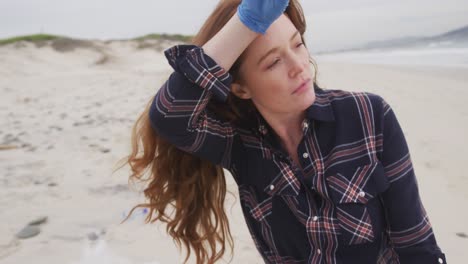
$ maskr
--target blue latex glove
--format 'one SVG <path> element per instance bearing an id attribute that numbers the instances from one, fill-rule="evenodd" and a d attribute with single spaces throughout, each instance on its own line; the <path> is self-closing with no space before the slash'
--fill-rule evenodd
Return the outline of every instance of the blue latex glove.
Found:
<path id="1" fill-rule="evenodd" d="M 241 4 L 237 7 L 238 15 L 242 23 L 244 24 L 253 31 L 259 33 L 264 34 L 268 28 L 275 20 L 281 16 L 289 4 L 289 0 L 242 0 Z"/>

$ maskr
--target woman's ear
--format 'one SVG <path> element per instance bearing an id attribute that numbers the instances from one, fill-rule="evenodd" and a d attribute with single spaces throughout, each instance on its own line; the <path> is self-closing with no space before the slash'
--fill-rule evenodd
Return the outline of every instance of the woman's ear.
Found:
<path id="1" fill-rule="evenodd" d="M 238 83 L 231 83 L 231 92 L 236 96 L 242 99 L 249 99 L 251 98 L 251 94 L 248 88 L 245 86 Z"/>

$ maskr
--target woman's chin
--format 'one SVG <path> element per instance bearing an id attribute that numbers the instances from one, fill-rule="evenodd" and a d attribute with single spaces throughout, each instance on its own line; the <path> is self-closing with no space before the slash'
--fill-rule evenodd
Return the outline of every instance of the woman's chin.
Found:
<path id="1" fill-rule="evenodd" d="M 311 87 L 309 87 L 311 88 L 304 92 L 298 101 L 302 104 L 305 109 L 314 103 L 316 98 L 314 89 Z"/>

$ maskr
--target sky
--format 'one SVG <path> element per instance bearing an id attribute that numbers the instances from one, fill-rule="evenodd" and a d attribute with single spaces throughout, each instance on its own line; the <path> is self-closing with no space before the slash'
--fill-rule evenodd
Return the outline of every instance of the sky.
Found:
<path id="1" fill-rule="evenodd" d="M 168 33 L 195 34 L 219 0 L 172 0 L 168 1 L 154 0 L 0 0 L 0 38 L 39 33 L 57 34 L 80 38 L 108 40 L 137 37 L 151 33 Z M 311 50 L 337 49 L 351 47 L 372 41 L 407 36 L 426 36 L 438 34 L 468 25 L 468 0 L 360 0 L 300 0 L 308 23 L 306 38 Z"/>

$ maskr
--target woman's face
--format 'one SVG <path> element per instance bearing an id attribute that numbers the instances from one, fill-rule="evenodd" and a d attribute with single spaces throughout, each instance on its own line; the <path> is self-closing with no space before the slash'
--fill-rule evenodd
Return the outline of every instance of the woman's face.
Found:
<path id="1" fill-rule="evenodd" d="M 313 74 L 312 65 L 309 60 L 309 52 L 303 44 L 300 34 L 287 16 L 283 14 L 268 29 L 265 35 L 260 35 L 249 45 L 244 54 L 244 59 L 239 69 L 240 76 L 242 80 L 242 84 L 233 84 L 232 88 L 232 92 L 242 99 L 251 99 L 259 111 L 263 113 L 276 114 L 293 114 L 304 110 L 312 104 L 315 99 L 315 95 L 313 87 Z M 307 82 L 304 88 L 297 92 L 293 92 L 305 81 Z"/>

